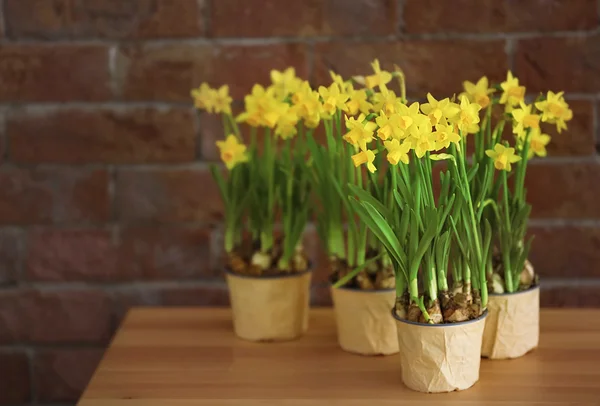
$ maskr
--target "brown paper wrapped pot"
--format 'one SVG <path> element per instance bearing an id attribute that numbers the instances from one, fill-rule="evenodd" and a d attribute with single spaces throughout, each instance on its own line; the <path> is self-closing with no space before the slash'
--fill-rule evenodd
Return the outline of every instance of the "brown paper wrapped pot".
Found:
<path id="1" fill-rule="evenodd" d="M 407 321 L 396 318 L 398 332 L 399 348 L 403 382 L 409 388 L 417 391 L 431 393 L 448 392 L 467 389 L 474 385 L 479 379 L 481 345 L 486 313 L 477 319 L 459 323 L 429 325 Z"/>
<path id="2" fill-rule="evenodd" d="M 274 277 L 255 277 L 243 276 L 227 272 L 226 277 L 228 286 L 233 317 L 234 333 L 240 338 L 252 341 L 279 341 L 295 339 L 305 333 L 308 327 L 308 319 L 311 271 Z"/>
<path id="3" fill-rule="evenodd" d="M 365 355 L 386 355 L 398 353 L 397 329 L 394 320 L 389 311 L 394 305 L 396 294 L 394 289 L 376 290 L 366 290 L 331 287 L 331 292 L 336 320 L 338 341 L 341 348 L 349 352 Z"/>
<path id="4" fill-rule="evenodd" d="M 492 359 L 507 359 L 520 357 L 538 346 L 539 338 L 539 286 L 524 291 L 506 294 L 490 294 L 488 298 L 488 315 L 486 319 L 482 345 L 482 356 Z"/>

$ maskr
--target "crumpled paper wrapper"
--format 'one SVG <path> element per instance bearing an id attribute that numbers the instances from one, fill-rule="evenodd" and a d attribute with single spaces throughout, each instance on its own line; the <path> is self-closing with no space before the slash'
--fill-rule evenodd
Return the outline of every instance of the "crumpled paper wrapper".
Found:
<path id="1" fill-rule="evenodd" d="M 226 273 L 226 278 L 228 286 L 233 317 L 233 322 L 235 334 L 242 339 L 253 341 L 282 341 L 297 338 L 307 331 L 308 325 L 309 303 L 311 272 L 307 271 L 299 274 L 295 274 L 278 277 L 249 277 Z"/>
<path id="2" fill-rule="evenodd" d="M 362 290 L 331 287 L 331 292 L 336 320 L 338 341 L 341 348 L 348 352 L 366 355 L 390 355 L 398 352 L 398 345 L 397 330 L 394 319 L 390 314 L 390 309 L 394 306 L 396 294 L 394 290 Z"/>
<path id="3" fill-rule="evenodd" d="M 492 359 L 507 359 L 520 357 L 538 346 L 539 340 L 539 286 L 522 292 L 509 294 L 489 295 L 487 308 L 488 314 L 485 324 L 482 346 L 482 356 Z"/>
<path id="4" fill-rule="evenodd" d="M 477 319 L 466 322 L 450 324 L 428 325 L 413 323 L 396 319 L 398 334 L 400 358 L 402 370 L 402 380 L 407 387 L 416 391 L 432 393 L 447 392 L 467 389 L 475 384 L 479 378 L 481 344 L 485 320 L 485 315 Z"/>

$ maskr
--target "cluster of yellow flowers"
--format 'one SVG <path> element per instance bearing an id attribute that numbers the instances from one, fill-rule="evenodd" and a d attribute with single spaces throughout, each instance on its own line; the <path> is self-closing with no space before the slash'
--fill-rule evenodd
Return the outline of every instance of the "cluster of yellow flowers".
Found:
<path id="1" fill-rule="evenodd" d="M 356 166 L 366 164 L 369 171 L 373 172 L 377 169 L 373 163 L 381 142 L 387 153 L 387 161 L 393 165 L 408 163 L 410 150 L 419 158 L 429 153 L 432 160 L 444 156 L 434 153 L 449 147 L 452 142 L 459 148 L 461 138 L 479 131 L 480 111 L 496 103 L 504 105 L 506 117 L 511 120 L 517 148 L 522 149 L 525 142 L 529 142 L 529 156 L 545 156 L 550 136 L 541 132 L 540 122 L 555 124 L 559 133 L 566 128 L 566 122 L 572 118 L 572 113 L 564 99 L 563 92 L 555 93 L 550 91 L 544 99 L 530 104 L 525 101 L 526 90 L 509 70 L 506 80 L 500 84 L 498 89 L 489 86 L 488 77 L 483 77 L 475 83 L 467 81 L 463 82 L 464 92 L 455 97 L 438 100 L 427 93 L 427 102 L 422 104 L 416 102 L 408 104 L 404 97 L 399 97 L 387 87 L 394 77 L 402 74 L 398 70 L 393 73 L 381 69 L 379 61 L 372 62 L 373 74 L 364 77 L 356 76 L 347 81 L 331 71 L 332 84 L 314 90 L 308 82 L 297 77 L 293 68 L 271 72 L 271 85 L 266 88 L 257 84 L 245 98 L 245 110 L 234 120 L 251 126 L 273 129 L 276 137 L 289 139 L 295 136 L 300 123 L 308 129 L 315 129 L 322 120 L 330 120 L 343 111 L 348 132 L 342 137 L 357 150 L 352 159 Z M 200 88 L 192 91 L 196 106 L 209 112 L 222 113 L 231 117 L 231 101 L 227 85 L 215 90 L 203 83 Z M 247 160 L 246 149 L 237 135 L 229 134 L 226 140 L 218 143 L 222 158 L 229 168 Z M 486 151 L 498 170 L 511 170 L 511 164 L 519 160 L 514 148 L 501 143 Z M 496 89 L 502 92 L 499 99 L 491 99 Z M 354 83 L 365 86 L 355 90 Z"/>

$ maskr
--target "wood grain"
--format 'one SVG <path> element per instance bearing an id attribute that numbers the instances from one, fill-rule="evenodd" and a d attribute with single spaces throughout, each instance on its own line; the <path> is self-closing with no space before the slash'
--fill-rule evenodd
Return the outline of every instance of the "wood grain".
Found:
<path id="1" fill-rule="evenodd" d="M 600 405 L 600 310 L 542 309 L 540 348 L 520 359 L 504 361 L 482 360 L 480 381 L 467 391 L 433 395 L 418 393 L 405 388 L 401 382 L 398 356 L 370 357 L 349 354 L 338 348 L 332 309 L 312 309 L 309 332 L 299 340 L 280 343 L 253 343 L 240 340 L 233 336 L 229 309 L 183 308 L 139 308 L 131 310 L 78 404 L 82 406 L 166 406 L 211 405 L 215 406 L 246 405 L 279 405 L 283 406 L 334 405 L 346 406 L 369 405 L 505 405 L 509 406 L 558 404 Z"/>

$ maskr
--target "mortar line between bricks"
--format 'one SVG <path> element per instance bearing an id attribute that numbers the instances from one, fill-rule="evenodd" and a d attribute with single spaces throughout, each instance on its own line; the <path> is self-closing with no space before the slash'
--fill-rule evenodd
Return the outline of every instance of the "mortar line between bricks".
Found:
<path id="1" fill-rule="evenodd" d="M 397 19 L 396 23 L 395 32 L 397 37 L 400 38 L 404 33 L 405 35 L 405 27 L 406 23 L 404 18 L 404 14 L 406 2 L 405 0 L 397 0 L 396 3 L 397 10 L 396 11 L 396 19 Z"/>
<path id="2" fill-rule="evenodd" d="M 596 154 L 600 154 L 600 126 L 598 114 L 599 105 L 598 100 L 594 100 L 592 104 L 592 127 L 593 135 L 595 143 L 595 147 Z"/>
<path id="3" fill-rule="evenodd" d="M 440 41 L 461 40 L 488 41 L 495 40 L 518 39 L 557 38 L 573 38 L 589 36 L 600 33 L 600 26 L 591 30 L 539 31 L 478 33 L 443 32 L 439 33 L 405 33 L 377 36 L 360 35 L 338 36 L 278 36 L 247 38 L 241 37 L 219 37 L 215 38 L 201 37 L 175 38 L 148 38 L 143 40 L 144 46 L 150 47 L 168 45 L 182 45 L 253 46 L 287 44 L 301 44 L 309 40 L 317 42 L 339 42 L 343 43 L 366 42 L 391 42 L 401 40 L 436 40 Z M 5 38 L 3 42 L 18 45 L 27 45 L 48 46 L 65 45 L 69 46 L 102 45 L 106 46 L 112 43 L 113 38 L 54 38 L 50 40 L 44 40 L 36 38 L 20 38 L 16 40 L 10 40 Z M 123 46 L 137 45 L 141 42 L 137 39 L 119 39 L 119 44 Z"/>
<path id="4" fill-rule="evenodd" d="M 528 227 L 545 227 L 549 228 L 574 227 L 582 227 L 591 228 L 600 227 L 600 219 L 562 219 L 540 218 L 529 219 Z"/>
<path id="5" fill-rule="evenodd" d="M 542 290 L 554 288 L 565 287 L 572 287 L 576 288 L 587 287 L 600 287 L 600 279 L 596 278 L 592 278 L 588 279 L 582 278 L 573 279 L 567 278 L 563 279 L 559 278 L 543 278 L 543 275 L 540 281 L 540 286 Z"/>
<path id="6" fill-rule="evenodd" d="M 174 108 L 180 108 L 195 109 L 191 98 L 189 102 L 146 101 L 121 101 L 99 102 L 85 102 L 81 101 L 69 102 L 52 102 L 40 103 L 38 102 L 0 103 L 0 106 L 7 108 L 11 109 L 21 109 L 27 112 L 35 113 L 38 112 L 42 113 L 52 111 L 58 111 L 70 109 L 95 110 L 104 108 L 109 109 L 121 109 L 125 111 L 129 109 L 144 108 L 154 108 L 158 110 L 170 110 Z"/>
<path id="7" fill-rule="evenodd" d="M 2 38 L 6 38 L 8 37 L 7 33 L 6 24 L 6 5 L 4 0 L 0 0 L 0 33 L 2 33 Z"/>
<path id="8" fill-rule="evenodd" d="M 108 67 L 107 67 L 109 75 L 109 87 L 112 93 L 113 97 L 120 97 L 120 87 L 119 82 L 117 76 L 117 63 L 118 45 L 113 43 L 108 49 L 108 62 L 107 60 Z"/>
<path id="9" fill-rule="evenodd" d="M 198 8 L 200 12 L 201 23 L 202 22 L 204 26 L 203 34 L 208 38 L 211 34 L 212 30 L 212 22 L 210 17 L 211 15 L 211 0 L 197 0 Z"/>
<path id="10" fill-rule="evenodd" d="M 515 66 L 514 62 L 515 56 L 515 52 L 516 44 L 514 39 L 508 38 L 507 37 L 505 44 L 505 52 L 507 59 L 508 69 L 513 72 L 515 72 Z"/>
<path id="11" fill-rule="evenodd" d="M 66 169 L 87 170 L 89 171 L 107 169 L 107 165 L 114 165 L 117 171 L 133 169 L 141 171 L 148 170 L 160 170 L 165 172 L 187 170 L 198 170 L 200 171 L 209 169 L 209 162 L 190 161 L 182 162 L 175 162 L 163 161 L 165 162 L 123 163 L 61 163 L 20 163 L 10 162 L 2 164 L 0 171 L 14 169 L 41 170 L 62 170 Z"/>

